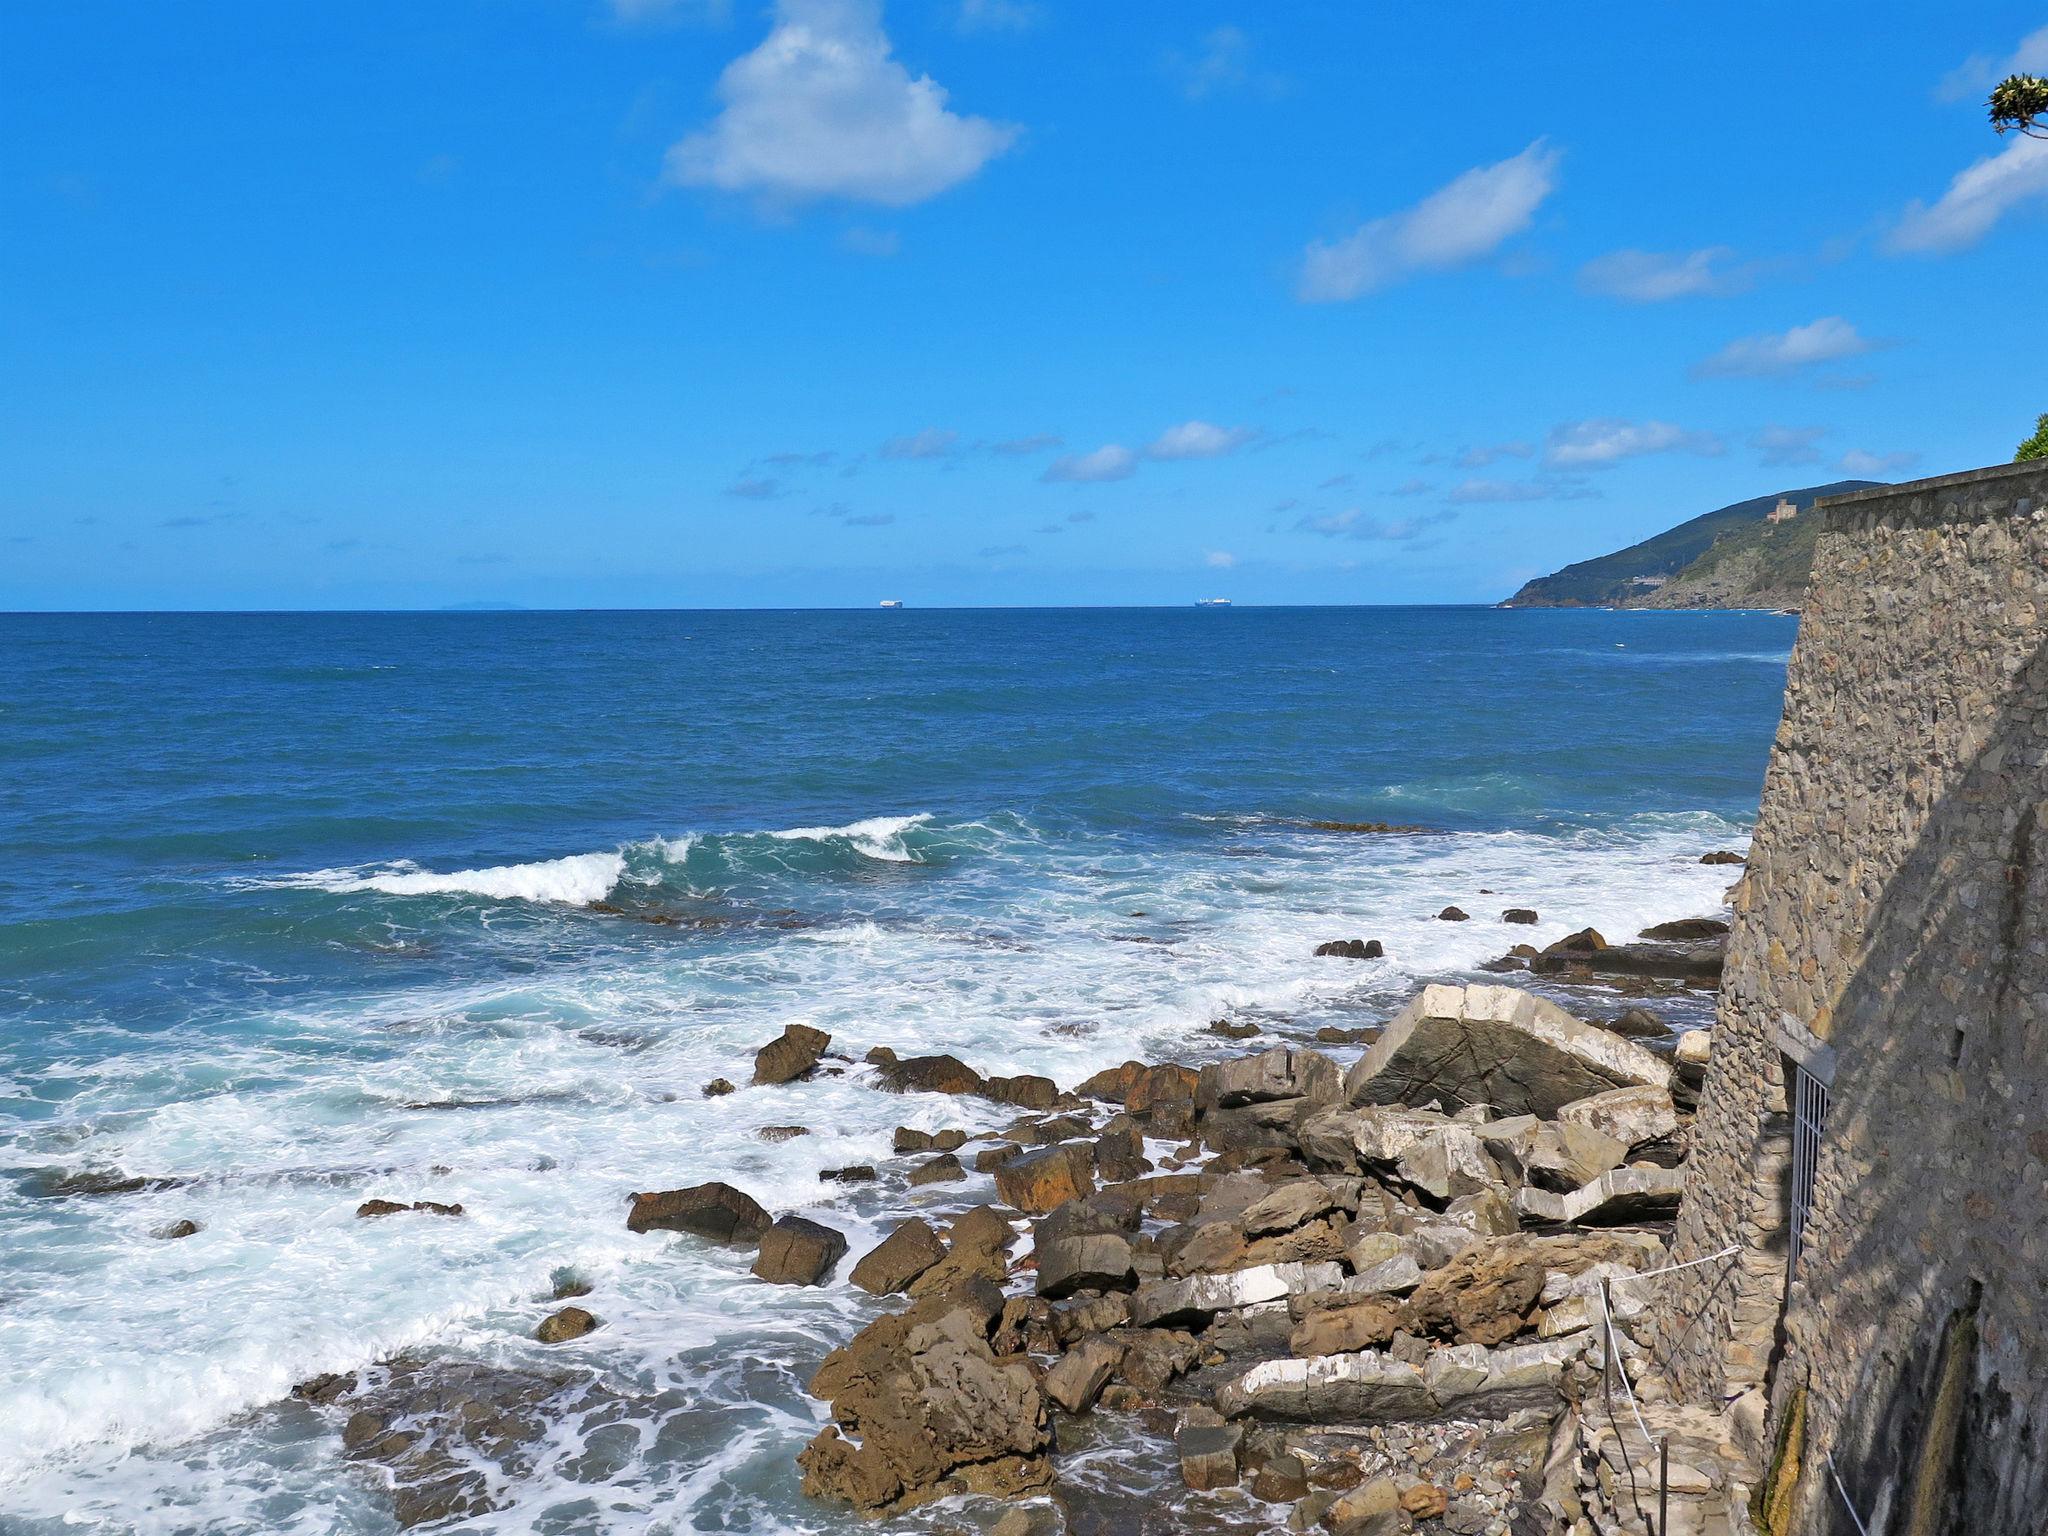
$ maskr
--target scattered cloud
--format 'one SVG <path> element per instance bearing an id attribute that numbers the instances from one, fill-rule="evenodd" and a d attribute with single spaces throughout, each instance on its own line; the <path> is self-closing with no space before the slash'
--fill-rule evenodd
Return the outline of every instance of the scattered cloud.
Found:
<path id="1" fill-rule="evenodd" d="M 1053 434 L 1036 434 L 1018 438 L 998 441 L 987 445 L 990 452 L 1007 457 L 1024 457 L 1058 448 L 1063 445 L 1063 438 Z"/>
<path id="2" fill-rule="evenodd" d="M 2048 140 L 2021 135 L 2014 137 L 1999 153 L 1980 159 L 1955 176 L 1942 196 L 1933 204 L 1911 203 L 1887 239 L 1887 248 L 1896 254 L 1940 254 L 1967 248 L 1984 238 L 2008 212 L 2025 203 L 2048 200 Z"/>
<path id="3" fill-rule="evenodd" d="M 1137 469 L 1137 455 L 1129 448 L 1116 444 L 1108 444 L 1087 453 L 1065 456 L 1057 460 L 1045 470 L 1040 479 L 1052 483 L 1087 483 L 1128 479 Z"/>
<path id="4" fill-rule="evenodd" d="M 753 464 L 783 469 L 830 466 L 836 459 L 836 454 L 833 450 L 803 451 L 784 450 L 765 455 L 753 461 Z"/>
<path id="5" fill-rule="evenodd" d="M 1737 339 L 1692 369 L 1694 377 L 1785 377 L 1810 367 L 1869 353 L 1885 343 L 1861 335 L 1853 324 L 1838 316 L 1830 316 L 1778 333 L 1765 333 Z"/>
<path id="6" fill-rule="evenodd" d="M 1341 537 L 1363 541 L 1412 542 L 1432 528 L 1455 519 L 1458 514 L 1454 509 L 1391 520 L 1383 520 L 1366 515 L 1357 507 L 1332 514 L 1303 517 L 1294 526 L 1297 531 L 1309 532 L 1332 538 Z"/>
<path id="7" fill-rule="evenodd" d="M 1027 546 L 1020 544 L 984 546 L 976 552 L 979 558 L 992 559 L 1022 556 L 1028 553 Z"/>
<path id="8" fill-rule="evenodd" d="M 1844 454 L 1839 462 L 1840 469 L 1846 474 L 1857 477 L 1872 478 L 1895 474 L 1918 463 L 1920 458 L 1919 453 L 1907 451 L 1878 454 L 1859 449 L 1852 449 Z"/>
<path id="9" fill-rule="evenodd" d="M 1255 68 L 1251 40 L 1241 28 L 1224 24 L 1205 33 L 1193 51 L 1173 50 L 1166 53 L 1163 64 L 1189 101 L 1200 101 L 1213 96 L 1251 90 L 1275 96 L 1286 88 L 1281 76 Z"/>
<path id="10" fill-rule="evenodd" d="M 1018 141 L 1020 127 L 950 111 L 946 91 L 928 76 L 914 76 L 895 58 L 881 24 L 880 0 L 776 0 L 773 27 L 760 46 L 726 66 L 716 89 L 723 108 L 709 125 L 669 148 L 664 177 L 674 184 L 761 195 L 775 203 L 830 197 L 900 207 L 923 202 L 970 178 Z"/>
<path id="11" fill-rule="evenodd" d="M 964 33 L 989 32 L 1025 32 L 1037 26 L 1044 17 L 1040 7 L 1025 0 L 960 0 L 955 25 Z"/>
<path id="12" fill-rule="evenodd" d="M 1817 443 L 1828 433 L 1824 427 L 1792 427 L 1772 424 L 1765 427 L 1750 439 L 1750 446 L 1758 451 L 1760 462 L 1769 467 L 1788 467 L 1816 463 L 1823 457 Z"/>
<path id="13" fill-rule="evenodd" d="M 1685 430 L 1671 423 L 1659 421 L 1636 423 L 1616 418 L 1597 418 L 1562 424 L 1550 431 L 1544 451 L 1544 463 L 1551 468 L 1582 469 L 1605 467 L 1629 458 L 1667 452 L 1682 452 L 1710 456 L 1722 454 L 1726 444 L 1715 434 Z"/>
<path id="14" fill-rule="evenodd" d="M 1068 514 L 1066 521 L 1071 524 L 1081 524 L 1096 521 L 1096 515 L 1093 511 L 1083 510 L 1078 510 Z"/>
<path id="15" fill-rule="evenodd" d="M 959 434 L 951 429 L 927 428 L 913 434 L 890 438 L 881 445 L 879 452 L 882 458 L 897 460 L 930 460 L 944 458 L 956 451 Z"/>
<path id="16" fill-rule="evenodd" d="M 1599 499 L 1600 492 L 1591 487 L 1568 477 L 1542 476 L 1533 479 L 1511 480 L 1468 478 L 1450 489 L 1445 498 L 1454 504 L 1480 504 Z"/>
<path id="17" fill-rule="evenodd" d="M 1657 303 L 1690 297 L 1727 295 L 1743 291 L 1754 281 L 1752 267 L 1733 265 L 1735 253 L 1730 247 L 1716 246 L 1683 253 L 1661 253 L 1632 249 L 1619 250 L 1586 263 L 1579 271 L 1580 289 L 1634 303 Z"/>
<path id="18" fill-rule="evenodd" d="M 1458 454 L 1455 461 L 1462 468 L 1484 468 L 1503 458 L 1528 459 L 1535 455 L 1536 449 L 1532 443 L 1513 441 L 1495 445 L 1481 445 L 1468 447 Z"/>
<path id="19" fill-rule="evenodd" d="M 743 476 L 725 489 L 725 494 L 734 498 L 758 501 L 777 499 L 788 493 L 781 481 L 772 477 L 755 477 Z"/>
<path id="20" fill-rule="evenodd" d="M 1234 553 L 1227 551 L 1215 550 L 1205 553 L 1205 563 L 1208 567 L 1216 569 L 1229 569 L 1237 566 L 1238 558 Z"/>
<path id="21" fill-rule="evenodd" d="M 1341 302 L 1395 284 L 1419 273 L 1462 266 L 1492 253 L 1510 238 L 1528 228 L 1536 211 L 1556 187 L 1561 153 L 1539 138 L 1518 155 L 1497 163 L 1469 170 L 1409 209 L 1369 221 L 1341 240 L 1312 242 L 1305 254 L 1297 285 L 1298 296 L 1305 302 Z"/>
<path id="22" fill-rule="evenodd" d="M 1349 471 L 1330 476 L 1318 484 L 1317 490 L 1325 491 L 1346 489 L 1355 484 L 1356 476 Z"/>
<path id="23" fill-rule="evenodd" d="M 1392 489 L 1387 494 L 1398 497 L 1410 497 L 1428 494 L 1434 487 L 1432 483 L 1418 478 L 1410 478 Z"/>
<path id="24" fill-rule="evenodd" d="M 2012 74 L 2048 74 L 2048 27 L 2042 27 L 2024 38 L 2012 53 L 2003 57 L 1987 54 L 1975 54 L 1944 76 L 1936 89 L 1937 100 L 1958 102 L 1986 93 L 2001 79 Z"/>
<path id="25" fill-rule="evenodd" d="M 839 242 L 842 248 L 853 254 L 877 258 L 890 258 L 900 254 L 901 242 L 899 233 L 893 230 L 876 230 L 861 226 L 853 226 L 842 232 Z"/>
<path id="26" fill-rule="evenodd" d="M 1156 460 L 1176 460 L 1214 458 L 1233 452 L 1259 437 L 1256 429 L 1241 427 L 1224 428 L 1199 420 L 1192 420 L 1166 429 L 1145 450 L 1146 456 Z"/>
<path id="27" fill-rule="evenodd" d="M 878 527 L 891 525 L 897 521 L 895 515 L 888 513 L 869 513 L 843 516 L 839 520 L 844 526 L 855 527 Z"/>
<path id="28" fill-rule="evenodd" d="M 682 20 L 710 24 L 721 24 L 729 18 L 730 10 L 729 0 L 609 0 L 609 10 L 616 21 L 626 25 L 668 24 Z"/>

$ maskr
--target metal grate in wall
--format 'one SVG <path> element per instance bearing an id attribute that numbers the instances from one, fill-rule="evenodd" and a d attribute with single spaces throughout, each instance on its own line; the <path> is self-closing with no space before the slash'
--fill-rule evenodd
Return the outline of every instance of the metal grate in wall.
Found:
<path id="1" fill-rule="evenodd" d="M 1820 1142 L 1829 1110 L 1829 1086 L 1797 1062 L 1793 1065 L 1792 1168 L 1788 1281 L 1796 1276 L 1813 1201 Z"/>

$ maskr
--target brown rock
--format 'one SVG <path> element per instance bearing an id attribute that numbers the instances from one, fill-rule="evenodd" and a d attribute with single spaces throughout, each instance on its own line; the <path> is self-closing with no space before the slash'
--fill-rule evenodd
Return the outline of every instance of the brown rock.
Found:
<path id="1" fill-rule="evenodd" d="M 887 1238 L 866 1254 L 854 1267 L 849 1277 L 854 1285 L 875 1295 L 890 1295 L 906 1290 L 912 1282 L 946 1257 L 946 1249 L 931 1226 L 920 1218 L 913 1218 L 898 1225 Z"/>
<path id="2" fill-rule="evenodd" d="M 1455 1342 L 1497 1346 L 1531 1326 L 1550 1263 L 1543 1248 L 1506 1238 L 1477 1242 L 1428 1275 L 1410 1296 L 1405 1315 L 1406 1327 L 1416 1333 L 1452 1337 Z"/>
<path id="3" fill-rule="evenodd" d="M 966 1172 L 958 1157 L 951 1153 L 943 1153 L 920 1164 L 909 1173 L 906 1182 L 910 1187 L 919 1187 L 937 1183 L 957 1182 L 966 1178 Z"/>
<path id="4" fill-rule="evenodd" d="M 874 1182 L 878 1176 L 877 1170 L 871 1165 L 852 1165 L 847 1167 L 821 1170 L 818 1176 L 821 1181 L 831 1182 L 854 1183 Z"/>
<path id="5" fill-rule="evenodd" d="M 461 1216 L 464 1208 L 459 1204 L 446 1204 L 429 1201 L 415 1201 L 408 1204 L 381 1199 L 371 1199 L 360 1204 L 354 1214 L 359 1218 L 374 1218 L 409 1212 L 417 1212 L 447 1216 Z"/>
<path id="6" fill-rule="evenodd" d="M 1527 925 L 1537 924 L 1540 920 L 1539 915 L 1534 909 L 1515 908 L 1505 910 L 1500 919 L 1505 923 Z"/>
<path id="7" fill-rule="evenodd" d="M 562 1343 L 581 1337 L 595 1330 L 599 1325 L 599 1319 L 581 1307 L 570 1306 L 562 1308 L 542 1321 L 536 1330 L 535 1337 L 544 1344 Z"/>
<path id="8" fill-rule="evenodd" d="M 151 1235 L 158 1240 L 175 1240 L 195 1235 L 202 1229 L 198 1223 L 189 1219 L 184 1219 L 177 1222 L 155 1229 Z"/>
<path id="9" fill-rule="evenodd" d="M 1347 1305 L 1334 1305 L 1311 1312 L 1290 1332 L 1289 1351 L 1300 1358 L 1348 1353 L 1383 1345 L 1391 1340 L 1403 1316 L 1400 1304 L 1388 1298 L 1373 1297 Z"/>
<path id="10" fill-rule="evenodd" d="M 761 1048 L 756 1054 L 753 1081 L 757 1084 L 782 1084 L 805 1077 L 814 1070 L 831 1040 L 828 1033 L 800 1024 L 787 1026 L 778 1039 Z"/>
<path id="11" fill-rule="evenodd" d="M 761 1127 L 757 1132 L 758 1138 L 771 1143 L 779 1143 L 811 1134 L 809 1128 L 801 1125 L 772 1125 Z"/>
<path id="12" fill-rule="evenodd" d="M 1469 914 L 1453 904 L 1441 910 L 1438 915 L 1439 920 L 1457 922 L 1469 921 Z"/>
<path id="13" fill-rule="evenodd" d="M 1443 1490 L 1431 1484 L 1421 1483 L 1410 1488 L 1400 1495 L 1400 1507 L 1414 1519 L 1432 1519 L 1440 1517 L 1445 1513 L 1448 1503 L 1447 1497 Z"/>
<path id="14" fill-rule="evenodd" d="M 1746 859 L 1743 855 L 1725 850 L 1716 850 L 1703 855 L 1698 862 L 1704 865 L 1746 865 Z"/>
<path id="15" fill-rule="evenodd" d="M 736 1091 L 734 1085 L 728 1080 L 721 1078 L 717 1078 L 704 1085 L 701 1091 L 704 1098 L 712 1098 L 726 1096 Z"/>
<path id="16" fill-rule="evenodd" d="M 1239 1478 L 1238 1455 L 1244 1433 L 1241 1426 L 1230 1424 L 1218 1425 L 1190 1424 L 1182 1427 L 1175 1436 L 1175 1444 L 1184 1483 L 1191 1489 L 1203 1491 L 1235 1486 Z"/>
<path id="17" fill-rule="evenodd" d="M 1092 1407 L 1123 1357 L 1124 1347 L 1120 1341 L 1097 1335 L 1082 1338 L 1043 1378 L 1043 1389 L 1053 1402 L 1071 1415 L 1085 1413 Z"/>
<path id="18" fill-rule="evenodd" d="M 896 1060 L 883 1065 L 880 1070 L 881 1085 L 891 1092 L 934 1092 L 952 1094 L 981 1094 L 986 1086 L 981 1076 L 952 1055 L 936 1055 Z"/>
<path id="19" fill-rule="evenodd" d="M 1034 1075 L 987 1078 L 982 1093 L 997 1102 L 1035 1110 L 1050 1109 L 1058 1099 L 1058 1087 L 1050 1078 Z"/>
<path id="20" fill-rule="evenodd" d="M 752 1273 L 770 1283 L 813 1286 L 828 1280 L 847 1249 L 847 1240 L 839 1231 L 799 1216 L 787 1215 L 777 1220 L 762 1237 Z"/>
<path id="21" fill-rule="evenodd" d="M 743 1192 L 720 1181 L 676 1190 L 635 1194 L 627 1225 L 632 1232 L 663 1230 L 685 1232 L 715 1241 L 747 1246 L 756 1243 L 772 1224 L 766 1210 Z"/>
<path id="22" fill-rule="evenodd" d="M 1006 1203 L 1029 1214 L 1045 1214 L 1066 1201 L 1090 1194 L 1095 1186 L 1090 1149 L 1085 1144 L 1069 1142 L 1033 1152 L 1008 1163 L 994 1172 L 998 1193 Z"/>

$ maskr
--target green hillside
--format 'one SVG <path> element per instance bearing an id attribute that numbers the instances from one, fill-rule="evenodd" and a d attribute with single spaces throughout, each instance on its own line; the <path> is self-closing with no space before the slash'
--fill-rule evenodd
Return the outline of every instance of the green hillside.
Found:
<path id="1" fill-rule="evenodd" d="M 1776 526 L 1764 520 L 1781 499 L 1805 512 L 1817 498 L 1841 494 L 1880 482 L 1847 480 L 1765 495 L 1711 511 L 1615 553 L 1570 565 L 1556 573 L 1527 582 L 1504 606 L 1514 607 L 1575 606 L 1672 606 L 1657 596 L 1668 584 L 1693 591 L 1694 577 L 1718 572 L 1713 591 L 1748 585 L 1733 579 L 1741 568 L 1732 562 L 1746 553 L 1755 556 L 1760 592 L 1802 589 L 1812 550 L 1813 520 L 1800 517 Z M 1737 606 L 1741 590 L 1715 600 L 1705 593 L 1699 606 Z M 1776 595 L 1761 605 L 1776 606 Z"/>

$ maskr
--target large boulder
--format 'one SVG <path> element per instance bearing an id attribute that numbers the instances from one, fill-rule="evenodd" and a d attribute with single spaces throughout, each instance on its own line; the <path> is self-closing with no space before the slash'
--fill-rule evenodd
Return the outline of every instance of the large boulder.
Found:
<path id="1" fill-rule="evenodd" d="M 1342 1265 L 1334 1262 L 1265 1264 L 1224 1274 L 1204 1274 L 1148 1280 L 1140 1284 L 1131 1302 L 1131 1321 L 1136 1326 L 1205 1321 L 1218 1312 L 1286 1298 L 1292 1295 L 1335 1287 L 1343 1277 Z"/>
<path id="2" fill-rule="evenodd" d="M 1549 1119 L 1565 1104 L 1618 1086 L 1670 1087 L 1670 1065 L 1640 1046 L 1576 1019 L 1552 1003 L 1516 988 L 1488 985 L 1433 985 L 1425 987 L 1386 1027 L 1381 1036 L 1344 1078 L 1343 1094 L 1347 1103 L 1381 1105 L 1442 1103 L 1454 1108 L 1485 1103 L 1501 1115 L 1531 1114 Z"/>
<path id="3" fill-rule="evenodd" d="M 1516 1212 L 1524 1222 L 1539 1225 L 1611 1225 L 1667 1219 L 1676 1214 L 1683 1192 L 1684 1170 L 1638 1165 L 1613 1169 L 1572 1192 L 1562 1194 L 1535 1187 L 1526 1187 L 1516 1193 Z"/>
<path id="4" fill-rule="evenodd" d="M 753 1080 L 755 1084 L 782 1084 L 805 1077 L 816 1067 L 831 1039 L 830 1034 L 808 1026 L 798 1024 L 787 1026 L 780 1037 L 756 1052 Z"/>
<path id="5" fill-rule="evenodd" d="M 814 1393 L 829 1398 L 833 1420 L 798 1457 L 807 1496 L 845 1501 L 865 1513 L 889 1512 L 960 1492 L 1010 1497 L 1048 1483 L 1052 1442 L 1046 1397 L 1029 1362 L 1021 1358 L 997 1359 L 987 1340 L 1002 1303 L 992 1286 L 986 1292 L 934 1298 L 903 1315 L 880 1319 L 828 1359 L 811 1385 Z"/>
<path id="6" fill-rule="evenodd" d="M 750 1247 L 768 1231 L 773 1221 L 761 1206 L 742 1191 L 718 1181 L 676 1190 L 633 1194 L 627 1225 L 631 1232 L 661 1230 L 685 1232 L 714 1241 Z"/>
<path id="7" fill-rule="evenodd" d="M 823 1284 L 832 1274 L 849 1247 L 845 1236 L 837 1230 L 800 1216 L 786 1215 L 775 1222 L 763 1236 L 752 1272 L 759 1278 L 772 1283 L 812 1286 Z"/>
<path id="8" fill-rule="evenodd" d="M 1096 1334 L 1081 1338 L 1043 1377 L 1043 1387 L 1048 1397 L 1058 1406 L 1070 1414 L 1083 1414 L 1091 1408 L 1123 1358 L 1125 1347 L 1123 1341 Z"/>
<path id="9" fill-rule="evenodd" d="M 1052 1108 L 1058 1099 L 1058 1088 L 1051 1078 L 1039 1075 L 1020 1075 L 1016 1076 L 992 1076 L 986 1079 L 981 1093 L 993 1101 L 1031 1110 L 1042 1110 Z"/>
<path id="10" fill-rule="evenodd" d="M 880 1084 L 889 1091 L 904 1092 L 921 1091 L 959 1095 L 983 1093 L 987 1084 L 981 1075 L 951 1055 L 934 1055 L 881 1062 L 879 1066 Z"/>
<path id="11" fill-rule="evenodd" d="M 1014 1159 L 994 1171 L 998 1195 L 1009 1205 L 1028 1214 L 1046 1214 L 1067 1201 L 1091 1194 L 1095 1188 L 1091 1148 L 1082 1142 L 1063 1143 Z"/>
<path id="12" fill-rule="evenodd" d="M 920 1218 L 913 1218 L 898 1225 L 890 1234 L 855 1265 L 849 1277 L 854 1285 L 877 1296 L 895 1294 L 908 1289 L 911 1283 L 947 1256 L 945 1247 L 932 1227 Z"/>
<path id="13" fill-rule="evenodd" d="M 1524 1409 L 1555 1410 L 1560 1404 L 1564 1370 L 1588 1345 L 1591 1335 L 1581 1334 L 1491 1351 L 1475 1346 L 1435 1351 L 1421 1367 L 1377 1351 L 1269 1360 L 1256 1365 L 1217 1389 L 1216 1407 L 1226 1415 L 1325 1423 L 1410 1422 L 1442 1418 L 1481 1419 L 1502 1418 Z"/>
<path id="14" fill-rule="evenodd" d="M 1126 1288 L 1135 1282 L 1131 1242 L 1118 1233 L 1085 1233 L 1037 1243 L 1037 1292 L 1050 1300 L 1066 1297 L 1081 1289 L 1110 1290 Z"/>
<path id="15" fill-rule="evenodd" d="M 1257 1055 L 1209 1064 L 1201 1069 L 1196 1092 L 1196 1104 L 1203 1109 L 1226 1108 L 1296 1099 L 1317 1103 L 1335 1102 L 1340 1091 L 1341 1076 L 1334 1062 L 1317 1052 L 1298 1047 L 1278 1046 Z"/>
<path id="16" fill-rule="evenodd" d="M 1613 1089 L 1562 1106 L 1556 1115 L 1560 1125 L 1580 1125 L 1610 1138 L 1630 1149 L 1667 1138 L 1676 1132 L 1679 1121 L 1670 1091 L 1652 1086 Z"/>

